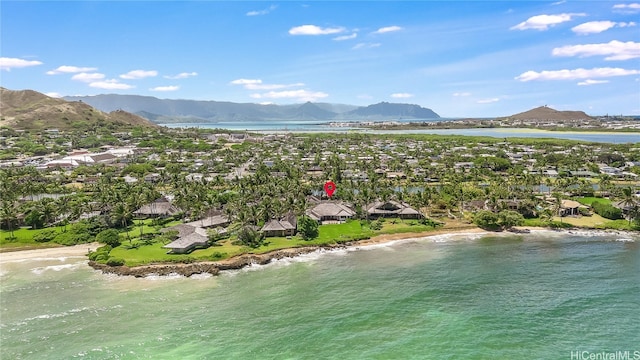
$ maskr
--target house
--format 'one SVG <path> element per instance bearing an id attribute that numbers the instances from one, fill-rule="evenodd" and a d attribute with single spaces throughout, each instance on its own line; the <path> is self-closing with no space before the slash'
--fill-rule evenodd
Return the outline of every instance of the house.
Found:
<path id="1" fill-rule="evenodd" d="M 385 217 L 398 217 L 404 219 L 419 219 L 423 217 L 422 214 L 405 203 L 391 200 L 385 202 L 381 201 L 377 201 L 366 206 L 365 210 L 366 210 L 368 216 L 372 218 Z"/>
<path id="2" fill-rule="evenodd" d="M 273 219 L 269 220 L 260 230 L 266 237 L 283 236 L 292 236 L 296 234 L 297 228 L 297 220 L 295 215 L 293 212 L 289 212 L 281 220 Z"/>
<path id="3" fill-rule="evenodd" d="M 562 217 L 567 216 L 574 215 L 578 215 L 580 214 L 579 209 L 582 205 L 578 202 L 572 200 L 562 199 L 561 204 L 558 215 Z"/>
<path id="4" fill-rule="evenodd" d="M 182 224 L 179 230 L 178 228 L 179 236 L 175 241 L 163 246 L 163 248 L 169 249 L 169 253 L 180 254 L 188 253 L 197 248 L 205 248 L 209 246 L 208 242 L 209 240 L 206 229 Z M 172 228 L 168 228 L 168 230 L 172 230 Z M 180 234 L 182 232 L 182 237 Z"/>
<path id="5" fill-rule="evenodd" d="M 333 201 L 323 201 L 318 203 L 312 208 L 306 211 L 306 215 L 319 222 L 320 224 L 328 222 L 343 222 L 354 217 L 356 213 L 354 210 L 344 203 Z"/>
<path id="6" fill-rule="evenodd" d="M 144 205 L 133 213 L 137 218 L 154 217 L 167 217 L 172 216 L 180 212 L 180 210 L 172 204 L 164 197 L 163 197 L 156 200 L 149 204 Z"/>
<path id="7" fill-rule="evenodd" d="M 220 214 L 216 214 L 218 215 L 210 216 L 206 217 L 200 220 L 196 220 L 185 224 L 188 225 L 198 227 L 207 228 L 218 227 L 222 227 L 226 226 L 230 224 L 230 219 L 226 215 Z"/>

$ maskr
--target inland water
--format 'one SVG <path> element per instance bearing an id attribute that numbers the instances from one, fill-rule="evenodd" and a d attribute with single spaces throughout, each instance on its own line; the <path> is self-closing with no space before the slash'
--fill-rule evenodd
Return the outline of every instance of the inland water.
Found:
<path id="1" fill-rule="evenodd" d="M 435 236 L 366 247 L 323 252 L 212 276 L 131 278 L 105 275 L 88 267 L 83 257 L 27 260 L 0 263 L 0 359 L 468 359 L 571 359 L 572 355 L 620 351 L 632 357 L 640 354 L 640 238 L 639 234 L 543 231 L 520 235 L 506 234 L 499 235 L 465 234 Z"/>

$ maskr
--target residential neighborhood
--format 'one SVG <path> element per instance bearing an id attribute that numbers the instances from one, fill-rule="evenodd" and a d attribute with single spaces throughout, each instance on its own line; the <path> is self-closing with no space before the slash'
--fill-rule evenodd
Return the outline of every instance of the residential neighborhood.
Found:
<path id="1" fill-rule="evenodd" d="M 87 221 L 98 229 L 113 228 L 124 230 L 124 239 L 154 243 L 159 235 L 165 251 L 171 254 L 186 254 L 219 242 L 236 241 L 239 231 L 261 239 L 294 237 L 300 232 L 300 219 L 309 218 L 320 227 L 356 221 L 370 222 L 397 221 L 439 221 L 451 219 L 473 222 L 477 213 L 511 211 L 526 219 L 549 221 L 572 217 L 598 216 L 591 202 L 599 200 L 616 209 L 613 219 L 637 220 L 640 149 L 636 144 L 587 143 L 565 140 L 516 140 L 424 135 L 318 134 L 277 133 L 271 134 L 194 129 L 137 130 L 118 134 L 65 133 L 54 129 L 38 133 L 2 129 L 0 133 L 2 190 L 2 228 L 9 232 L 24 226 L 36 229 Z M 328 179 L 336 184 L 335 196 L 329 197 L 322 188 Z M 144 229 L 148 222 L 163 231 Z"/>

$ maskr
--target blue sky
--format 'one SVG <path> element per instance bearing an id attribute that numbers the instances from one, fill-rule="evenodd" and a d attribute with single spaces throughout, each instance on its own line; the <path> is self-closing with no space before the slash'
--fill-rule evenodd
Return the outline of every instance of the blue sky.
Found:
<path id="1" fill-rule="evenodd" d="M 543 105 L 560 110 L 582 110 L 590 114 L 640 114 L 640 2 L 610 1 L 327 1 L 244 2 L 206 1 L 191 2 L 1 1 L 0 85 L 13 90 L 31 89 L 52 95 L 92 95 L 108 93 L 146 95 L 164 98 L 288 104 L 308 101 L 366 105 L 383 101 L 419 104 L 447 117 L 484 117 L 509 115 Z"/>

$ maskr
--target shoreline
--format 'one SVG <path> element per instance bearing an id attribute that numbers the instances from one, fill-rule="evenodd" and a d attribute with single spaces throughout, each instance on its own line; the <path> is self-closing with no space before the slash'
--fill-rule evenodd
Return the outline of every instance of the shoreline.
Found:
<path id="1" fill-rule="evenodd" d="M 177 274 L 186 277 L 205 273 L 217 276 L 221 271 L 236 270 L 253 265 L 265 265 L 275 260 L 286 258 L 291 258 L 322 250 L 352 249 L 393 243 L 406 240 L 419 239 L 444 235 L 455 235 L 524 234 L 535 232 L 548 232 L 574 234 L 578 232 L 596 232 L 600 234 L 612 234 L 627 235 L 631 233 L 623 231 L 576 228 L 566 229 L 553 229 L 541 227 L 516 227 L 511 231 L 503 231 L 497 232 L 485 230 L 478 227 L 469 226 L 464 228 L 440 229 L 432 231 L 390 234 L 383 234 L 367 239 L 337 244 L 313 245 L 280 249 L 261 254 L 247 253 L 217 261 L 195 261 L 191 263 L 156 263 L 132 267 L 124 266 L 110 266 L 92 261 L 88 261 L 89 266 L 105 274 L 113 274 L 121 276 L 146 277 L 151 275 L 164 276 Z M 89 250 L 93 251 L 103 244 L 95 243 L 76 245 L 76 246 L 35 249 L 0 253 L 0 264 L 30 260 L 87 256 Z"/>

